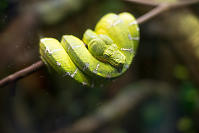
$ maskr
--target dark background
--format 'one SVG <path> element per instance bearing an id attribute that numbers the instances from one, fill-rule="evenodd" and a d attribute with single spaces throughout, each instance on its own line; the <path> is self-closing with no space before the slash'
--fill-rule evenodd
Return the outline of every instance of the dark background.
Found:
<path id="1" fill-rule="evenodd" d="M 140 33 L 141 38 L 137 53 L 129 70 L 123 75 L 102 88 L 90 88 L 79 85 L 73 79 L 60 77 L 58 74 L 50 72 L 44 67 L 38 71 L 20 80 L 0 89 L 0 133 L 45 133 L 57 132 L 76 133 L 74 132 L 112 133 L 195 133 L 199 132 L 198 124 L 199 120 L 199 98 L 198 94 L 199 82 L 199 4 L 196 4 L 182 8 L 169 10 L 146 22 L 140 25 Z M 127 11 L 133 14 L 137 18 L 148 12 L 155 7 L 153 6 L 118 0 L 29 0 L 0 0 L 0 79 L 8 75 L 26 67 L 41 59 L 40 58 L 39 51 L 39 39 L 43 37 L 53 37 L 60 40 L 63 34 L 70 34 L 81 38 L 86 29 L 90 28 L 94 29 L 96 22 L 105 14 L 111 12 L 118 13 Z M 156 2 L 175 2 L 175 0 L 156 0 Z"/>

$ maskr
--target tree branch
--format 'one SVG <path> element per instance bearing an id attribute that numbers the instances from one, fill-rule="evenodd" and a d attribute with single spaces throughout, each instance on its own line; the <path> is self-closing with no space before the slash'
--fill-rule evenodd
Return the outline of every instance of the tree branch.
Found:
<path id="1" fill-rule="evenodd" d="M 18 80 L 31 74 L 34 72 L 38 71 L 41 67 L 42 68 L 43 65 L 44 67 L 44 64 L 41 60 L 37 62 L 17 72 L 14 72 L 16 73 L 10 75 L 6 77 L 1 80 L 0 81 L 0 87 L 2 87 L 8 85 L 8 84 Z"/>
<path id="2" fill-rule="evenodd" d="M 165 11 L 166 11 L 172 8 L 176 8 L 189 5 L 191 4 L 195 4 L 195 3 L 199 2 L 199 0 L 190 0 L 188 1 L 181 2 L 179 3 L 180 2 L 173 4 L 161 4 L 156 7 L 147 13 L 137 19 L 138 24 L 141 24 L 148 21 L 149 20 Z M 28 67 L 21 70 L 4 78 L 0 80 L 0 87 L 2 87 L 14 81 L 16 81 L 24 77 L 29 75 L 38 70 L 43 66 L 44 66 L 44 64 L 41 60 L 37 62 Z M 128 1 L 134 2 L 137 0 L 125 0 Z"/>
<path id="3" fill-rule="evenodd" d="M 158 5 L 157 7 L 153 9 L 149 12 L 142 16 L 137 19 L 138 23 L 141 24 L 153 18 L 161 13 L 171 9 L 178 8 L 186 6 L 193 4 L 199 3 L 199 0 L 191 0 L 187 1 L 179 2 L 173 4 L 165 3 L 159 4 L 159 5 L 152 2 L 145 1 L 141 0 L 142 1 L 138 0 L 127 0 L 125 1 L 137 2 L 144 3 L 146 4 L 155 6 Z M 149 4 L 150 3 L 152 4 Z"/>
<path id="4" fill-rule="evenodd" d="M 145 14 L 137 19 L 138 24 L 141 24 L 153 18 L 163 12 L 169 9 L 170 6 L 166 4 L 162 5 L 160 5 L 153 9 L 149 12 Z"/>
<path id="5" fill-rule="evenodd" d="M 138 4 L 150 6 L 158 6 L 159 4 L 159 3 L 146 0 L 123 0 L 125 1 Z"/>
<path id="6" fill-rule="evenodd" d="M 171 3 L 165 2 L 160 2 L 162 3 L 158 2 L 153 2 L 153 0 L 152 1 L 144 0 L 124 0 L 124 1 L 140 4 L 150 6 L 158 6 L 164 4 L 168 4 L 173 7 L 187 6 L 193 4 L 198 3 L 199 1 L 199 0 L 185 0 L 183 1 L 181 0 L 182 1 L 178 0 L 179 1 L 181 2 L 172 3 L 170 2 Z"/>

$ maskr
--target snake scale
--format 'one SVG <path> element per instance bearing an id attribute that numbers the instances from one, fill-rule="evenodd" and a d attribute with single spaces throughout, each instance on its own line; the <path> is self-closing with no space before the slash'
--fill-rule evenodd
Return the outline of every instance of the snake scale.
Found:
<path id="1" fill-rule="evenodd" d="M 82 40 L 72 35 L 63 35 L 61 41 L 61 42 L 53 38 L 40 38 L 40 50 L 41 58 L 46 65 L 52 67 L 53 69 L 64 77 L 69 76 L 73 78 L 80 83 L 92 87 L 102 84 L 102 81 L 104 81 L 118 77 L 124 73 L 129 67 L 135 55 L 139 40 L 139 28 L 137 23 L 133 15 L 126 12 L 124 12 L 119 14 L 109 13 L 101 18 L 97 24 L 94 31 L 90 29 L 86 30 L 83 36 Z"/>

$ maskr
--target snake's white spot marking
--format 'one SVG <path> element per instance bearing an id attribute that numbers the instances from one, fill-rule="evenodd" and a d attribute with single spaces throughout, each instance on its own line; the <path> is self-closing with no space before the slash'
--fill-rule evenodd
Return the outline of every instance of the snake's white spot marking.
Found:
<path id="1" fill-rule="evenodd" d="M 47 65 L 48 65 L 46 61 L 45 59 L 44 61 L 44 57 L 43 59 L 41 55 L 40 57 L 46 66 Z"/>
<path id="2" fill-rule="evenodd" d="M 84 65 L 83 70 L 84 71 L 89 67 L 89 63 L 85 63 L 85 67 Z"/>
<path id="3" fill-rule="evenodd" d="M 130 33 L 128 35 L 129 40 L 133 40 L 133 39 Z"/>
<path id="4" fill-rule="evenodd" d="M 63 77 L 72 75 L 69 73 L 71 72 L 66 72 L 63 76 Z"/>
<path id="5" fill-rule="evenodd" d="M 53 50 L 48 53 L 54 54 L 52 53 L 63 50 L 61 49 L 53 49 Z"/>
<path id="6" fill-rule="evenodd" d="M 86 82 L 82 82 L 82 85 L 85 86 L 88 84 Z"/>
<path id="7" fill-rule="evenodd" d="M 50 50 L 47 46 L 45 52 L 46 54 L 47 52 L 50 53 Z"/>
<path id="8" fill-rule="evenodd" d="M 137 27 L 136 30 L 139 31 L 140 31 L 139 27 Z"/>
<path id="9" fill-rule="evenodd" d="M 139 38 L 140 37 L 134 37 L 131 39 L 136 40 L 137 40 L 138 42 Z"/>
<path id="10" fill-rule="evenodd" d="M 100 65 L 101 64 L 97 64 L 96 69 L 97 71 L 98 69 Z"/>
<path id="11" fill-rule="evenodd" d="M 117 24 L 122 23 L 122 20 L 120 19 L 116 20 L 112 25 L 112 26 L 116 26 Z"/>
<path id="12" fill-rule="evenodd" d="M 69 52 L 70 48 L 69 46 L 67 49 L 67 52 Z"/>
<path id="13" fill-rule="evenodd" d="M 60 68 L 61 64 L 61 63 L 57 61 L 56 63 L 58 67 L 59 66 Z"/>
<path id="14" fill-rule="evenodd" d="M 127 70 L 129 68 L 129 64 L 125 64 L 124 66 Z"/>
<path id="15" fill-rule="evenodd" d="M 78 69 L 77 67 L 73 74 L 71 74 L 72 79 L 77 73 Z"/>
<path id="16" fill-rule="evenodd" d="M 95 69 L 94 68 L 93 73 L 97 73 L 97 70 Z"/>
<path id="17" fill-rule="evenodd" d="M 51 40 L 53 39 L 45 38 L 40 40 L 42 41 L 40 42 L 43 42 L 47 40 Z"/>
<path id="18" fill-rule="evenodd" d="M 103 34 L 98 34 L 98 36 L 103 37 L 105 35 Z"/>
<path id="19" fill-rule="evenodd" d="M 97 73 L 98 67 L 99 69 L 100 64 L 97 64 L 96 69 L 93 70 L 94 73 Z"/>
<path id="20" fill-rule="evenodd" d="M 111 74 L 109 72 L 107 75 L 107 78 L 111 78 Z"/>
<path id="21" fill-rule="evenodd" d="M 107 20 L 107 21 L 110 25 L 112 22 L 111 20 Z"/>
<path id="22" fill-rule="evenodd" d="M 51 52 L 50 50 L 47 46 L 45 52 L 45 53 L 48 52 L 49 54 L 53 54 L 55 52 L 63 50 L 61 49 L 53 49 Z"/>
<path id="23" fill-rule="evenodd" d="M 97 37 L 95 35 L 91 35 L 89 36 L 93 39 Z"/>
<path id="24" fill-rule="evenodd" d="M 135 19 L 133 22 L 129 23 L 130 27 L 132 25 L 137 25 L 137 21 Z"/>
<path id="25" fill-rule="evenodd" d="M 133 52 L 133 49 L 131 48 L 121 48 L 122 51 L 127 51 L 131 53 Z"/>
<path id="26" fill-rule="evenodd" d="M 46 61 L 43 61 L 45 65 L 48 65 Z"/>
<path id="27" fill-rule="evenodd" d="M 74 45 L 76 46 L 72 46 L 72 49 L 81 47 L 83 45 Z"/>

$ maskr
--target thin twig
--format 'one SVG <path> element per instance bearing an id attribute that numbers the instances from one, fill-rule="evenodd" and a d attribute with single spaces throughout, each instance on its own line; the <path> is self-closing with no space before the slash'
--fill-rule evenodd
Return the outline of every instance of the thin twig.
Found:
<path id="1" fill-rule="evenodd" d="M 159 3 L 151 1 L 145 0 L 123 0 L 125 1 L 138 4 L 150 6 L 158 6 L 159 4 Z"/>
<path id="2" fill-rule="evenodd" d="M 199 0 L 186 0 L 182 1 L 178 0 L 180 2 L 173 3 L 169 2 L 171 3 L 165 2 L 160 2 L 162 3 L 158 2 L 151 1 L 145 0 L 124 0 L 124 1 L 140 4 L 150 6 L 159 6 L 161 4 L 168 4 L 173 6 L 174 7 L 185 6 L 197 3 L 199 2 Z"/>
<path id="3" fill-rule="evenodd" d="M 199 3 L 199 0 L 185 0 L 181 2 L 178 2 L 174 4 L 171 5 L 173 8 L 178 7 L 186 6 L 194 4 Z"/>
<path id="4" fill-rule="evenodd" d="M 137 19 L 138 23 L 141 24 L 149 20 L 150 19 L 151 19 L 163 12 L 164 12 L 170 9 L 184 7 L 182 6 L 187 6 L 192 4 L 199 3 L 199 0 L 190 0 L 188 1 L 179 2 L 172 4 L 166 3 L 160 4 L 155 8 L 149 12 L 145 14 Z M 138 0 L 137 0 L 127 0 L 125 1 L 138 2 Z M 143 1 L 144 0 L 139 1 L 142 3 Z M 151 2 L 147 2 L 145 3 L 149 3 Z M 155 3 L 152 4 L 155 5 Z"/>
<path id="5" fill-rule="evenodd" d="M 162 5 L 161 5 L 155 8 L 149 12 L 145 14 L 137 19 L 138 24 L 141 24 L 149 20 L 163 12 L 169 9 L 169 5 L 165 4 L 164 4 Z"/>
<path id="6" fill-rule="evenodd" d="M 189 5 L 191 4 L 195 4 L 195 3 L 199 2 L 199 0 L 188 0 L 190 1 L 186 1 L 174 4 L 162 4 L 158 6 L 152 10 L 142 16 L 137 19 L 139 25 L 140 24 L 141 24 L 149 20 L 163 12 L 168 10 L 172 8 L 176 8 Z M 24 77 L 29 75 L 38 70 L 43 66 L 44 66 L 44 64 L 41 60 L 37 62 L 28 67 L 21 70 L 4 78 L 1 80 L 0 81 L 0 87 L 2 87 L 14 81 L 16 81 Z M 132 2 L 135 0 L 127 0 Z"/>
<path id="7" fill-rule="evenodd" d="M 6 77 L 1 80 L 0 81 L 0 87 L 6 86 L 7 85 L 12 82 L 16 81 L 20 79 L 33 73 L 34 72 L 35 72 L 41 68 L 41 67 L 45 65 L 44 64 L 41 60 L 37 62 L 19 71 L 14 73 L 15 74 L 12 74 Z"/>

